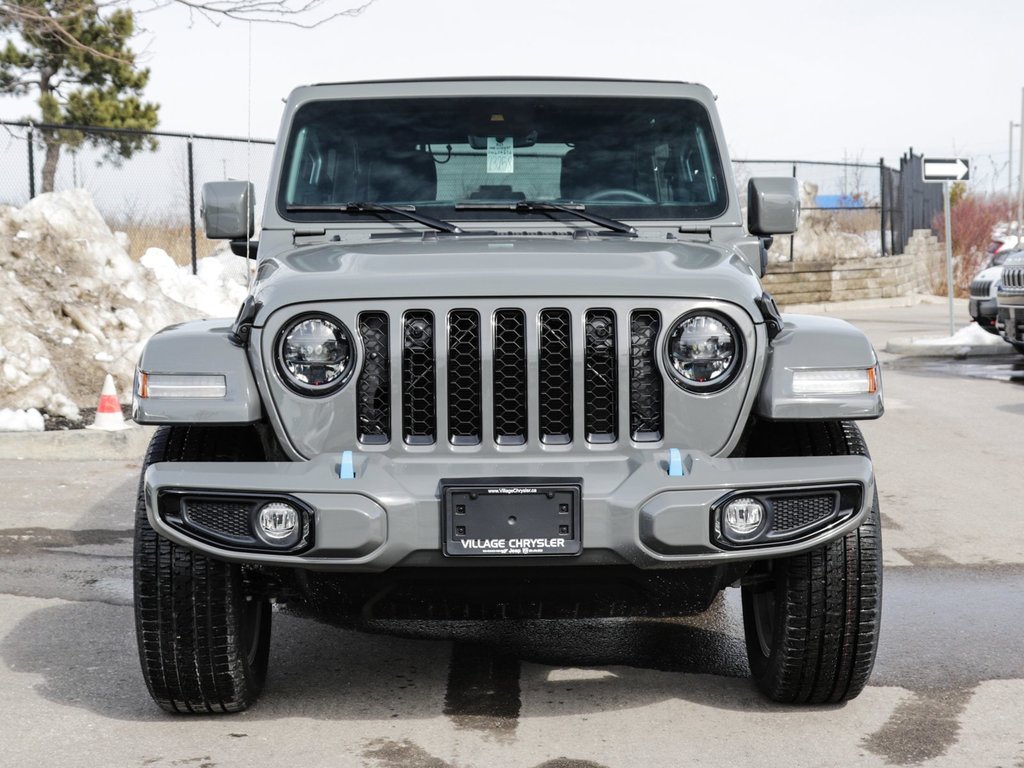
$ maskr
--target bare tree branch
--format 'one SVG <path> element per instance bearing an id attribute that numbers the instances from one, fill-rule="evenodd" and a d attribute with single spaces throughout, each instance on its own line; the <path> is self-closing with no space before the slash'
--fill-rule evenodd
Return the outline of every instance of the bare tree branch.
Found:
<path id="1" fill-rule="evenodd" d="M 365 0 L 359 5 L 337 10 L 336 0 L 148 0 L 148 6 L 137 11 L 143 13 L 177 5 L 186 9 L 190 15 L 198 14 L 217 26 L 224 20 L 280 24 L 306 29 L 315 28 L 337 18 L 356 17 L 364 13 L 377 0 Z M 63 41 L 66 45 L 101 59 L 119 61 L 120 57 L 97 49 L 71 33 L 73 14 L 50 14 L 40 6 L 18 0 L 0 0 L 0 38 L 13 29 L 31 29 L 40 36 L 50 36 Z M 95 0 L 96 8 L 104 10 L 129 7 L 131 0 Z"/>
<path id="2" fill-rule="evenodd" d="M 192 14 L 198 14 L 217 26 L 224 19 L 262 23 L 281 24 L 306 29 L 315 28 L 335 19 L 362 15 L 377 0 L 368 0 L 357 6 L 334 10 L 337 6 L 336 0 L 150 0 L 150 8 L 139 11 L 156 10 L 175 5 L 184 7 Z"/>

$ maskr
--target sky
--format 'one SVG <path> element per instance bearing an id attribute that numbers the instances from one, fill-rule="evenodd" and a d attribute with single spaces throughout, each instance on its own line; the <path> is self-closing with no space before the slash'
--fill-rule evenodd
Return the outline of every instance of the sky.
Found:
<path id="1" fill-rule="evenodd" d="M 335 18 L 312 29 L 225 20 L 217 25 L 175 3 L 151 11 L 153 0 L 131 0 L 143 29 L 133 45 L 152 74 L 146 97 L 160 104 L 160 127 L 165 130 L 275 138 L 283 99 L 296 84 L 353 80 L 462 75 L 574 75 L 697 81 L 715 91 L 732 158 L 878 162 L 881 157 L 894 166 L 908 149 L 934 157 L 960 156 L 972 160 L 972 186 L 979 192 L 1006 191 L 1011 122 L 1021 122 L 1024 75 L 1024 7 L 1019 0 L 856 0 L 852 2 L 788 0 L 627 0 L 518 0 L 502 3 L 473 0 L 375 0 L 360 16 Z M 0 117 L 17 118 L 29 114 L 33 106 L 0 97 Z M 327 0 L 328 7 L 347 8 L 365 0 Z M 1020 129 L 1013 128 L 1014 166 L 1019 159 Z"/>

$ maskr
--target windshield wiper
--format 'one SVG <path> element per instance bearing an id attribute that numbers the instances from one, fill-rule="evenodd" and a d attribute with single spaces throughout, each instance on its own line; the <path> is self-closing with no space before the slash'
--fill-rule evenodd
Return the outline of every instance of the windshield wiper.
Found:
<path id="1" fill-rule="evenodd" d="M 456 225 L 446 221 L 422 214 L 416 212 L 415 206 L 397 206 L 383 203 L 371 202 L 350 202 L 345 204 L 331 205 L 290 205 L 285 209 L 290 213 L 316 213 L 331 212 L 351 214 L 372 213 L 390 213 L 395 214 L 445 233 L 456 234 L 462 234 L 463 230 Z"/>
<path id="2" fill-rule="evenodd" d="M 637 236 L 637 232 L 634 227 L 620 221 L 587 211 L 585 206 L 581 204 L 564 204 L 545 201 L 537 201 L 525 200 L 511 203 L 460 203 L 455 206 L 456 210 L 500 210 L 513 211 L 520 214 L 539 212 L 543 213 L 555 211 L 572 215 L 616 232 L 633 236 Z"/>

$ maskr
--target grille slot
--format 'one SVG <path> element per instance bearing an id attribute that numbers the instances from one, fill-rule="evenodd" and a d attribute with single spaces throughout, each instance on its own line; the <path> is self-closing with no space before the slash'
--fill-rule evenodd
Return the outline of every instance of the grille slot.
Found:
<path id="1" fill-rule="evenodd" d="M 539 429 L 541 441 L 550 444 L 567 444 L 572 442 L 572 396 L 573 392 L 572 361 L 572 324 L 570 311 L 562 309 L 543 310 L 539 315 L 538 387 Z"/>
<path id="2" fill-rule="evenodd" d="M 493 383 L 494 399 L 493 410 L 495 439 L 499 444 L 514 445 L 525 443 L 527 438 L 527 391 L 525 315 L 521 309 L 503 309 L 494 312 L 494 344 Z"/>
<path id="3" fill-rule="evenodd" d="M 813 524 L 828 518 L 836 512 L 839 499 L 838 493 L 829 493 L 805 496 L 777 498 L 772 500 L 772 533 L 783 533 L 793 531 Z"/>
<path id="4" fill-rule="evenodd" d="M 451 311 L 448 316 L 448 429 L 450 442 L 454 445 L 478 445 L 482 440 L 482 401 L 480 317 L 476 310 L 460 309 Z"/>
<path id="5" fill-rule="evenodd" d="M 656 362 L 656 344 L 661 325 L 660 314 L 654 310 L 638 310 L 631 313 L 630 330 L 631 345 L 630 352 L 630 435 L 633 440 L 639 442 L 655 442 L 663 437 L 663 381 Z"/>
<path id="6" fill-rule="evenodd" d="M 403 324 L 402 381 L 403 439 L 410 445 L 432 445 L 436 439 L 436 366 L 434 350 L 434 315 L 428 310 L 414 310 L 405 313 Z"/>
<path id="7" fill-rule="evenodd" d="M 358 319 L 358 327 L 364 350 L 364 360 L 363 367 L 357 382 L 357 433 L 359 441 L 365 444 L 385 444 L 391 440 L 391 395 L 388 315 L 382 312 L 363 312 Z"/>
<path id="8" fill-rule="evenodd" d="M 249 502 L 199 499 L 185 499 L 182 504 L 186 521 L 193 526 L 221 536 L 248 541 L 253 539 L 250 521 L 253 504 Z"/>
<path id="9" fill-rule="evenodd" d="M 597 309 L 585 313 L 584 385 L 585 395 L 584 428 L 587 441 L 591 443 L 613 443 L 617 438 L 617 365 L 615 323 L 615 313 L 609 309 Z"/>

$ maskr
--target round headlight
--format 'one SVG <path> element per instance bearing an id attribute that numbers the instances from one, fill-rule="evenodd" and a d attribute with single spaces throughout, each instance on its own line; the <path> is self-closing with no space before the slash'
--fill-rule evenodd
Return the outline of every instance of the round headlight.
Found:
<path id="1" fill-rule="evenodd" d="M 325 395 L 337 390 L 347 381 L 353 366 L 353 354 L 351 338 L 346 328 L 337 319 L 324 315 L 307 315 L 297 319 L 285 327 L 280 334 L 277 347 L 278 366 L 285 381 L 289 386 L 303 394 L 314 395 Z"/>
<path id="2" fill-rule="evenodd" d="M 720 315 L 712 313 L 694 313 L 680 318 L 673 326 L 667 341 L 667 357 L 670 370 L 677 382 L 686 388 L 697 391 L 713 391 L 726 385 L 739 367 L 740 357 L 739 335 L 732 323 Z"/>

